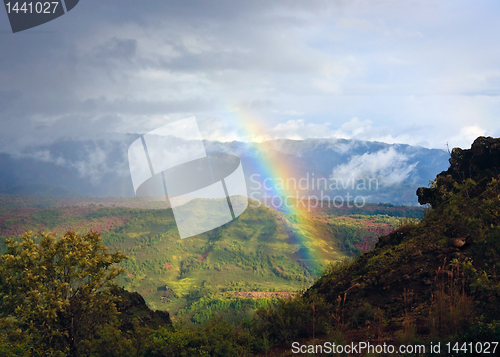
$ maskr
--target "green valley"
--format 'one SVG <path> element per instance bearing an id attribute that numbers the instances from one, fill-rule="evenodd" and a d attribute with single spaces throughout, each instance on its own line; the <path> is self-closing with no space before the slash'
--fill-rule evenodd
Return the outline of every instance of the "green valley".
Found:
<path id="1" fill-rule="evenodd" d="M 309 287 L 329 263 L 358 255 L 371 249 L 380 235 L 388 233 L 400 224 L 402 217 L 419 217 L 422 213 L 421 208 L 400 206 L 368 204 L 364 209 L 348 208 L 336 209 L 332 207 L 314 211 L 307 216 L 294 216 L 260 205 L 252 205 L 237 219 L 217 229 L 186 239 L 180 239 L 171 210 L 133 199 L 104 199 L 93 202 L 87 199 L 50 199 L 8 196 L 4 195 L 0 201 L 3 214 L 0 218 L 0 230 L 2 238 L 19 236 L 26 231 L 54 232 L 58 237 L 71 229 L 82 235 L 92 230 L 100 232 L 104 243 L 111 251 L 120 250 L 130 258 L 120 264 L 127 271 L 116 281 L 127 290 L 139 292 L 152 309 L 166 310 L 180 318 L 200 322 L 208 320 L 207 311 L 222 314 L 232 310 L 227 317 L 235 322 L 251 318 L 251 312 L 264 303 L 276 301 L 276 297 L 248 298 L 235 295 L 239 292 L 297 292 Z M 200 311 L 207 316 L 201 318 Z"/>

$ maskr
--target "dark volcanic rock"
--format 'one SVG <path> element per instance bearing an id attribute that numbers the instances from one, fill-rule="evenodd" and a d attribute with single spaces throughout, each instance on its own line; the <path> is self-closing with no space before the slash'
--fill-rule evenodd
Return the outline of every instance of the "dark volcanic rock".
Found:
<path id="1" fill-rule="evenodd" d="M 380 238 L 373 250 L 360 256 L 348 265 L 339 265 L 329 274 L 324 275 L 302 296 L 313 301 L 319 295 L 334 306 L 333 316 L 339 316 L 339 312 L 349 321 L 356 321 L 367 306 L 381 313 L 387 330 L 397 336 L 404 332 L 401 321 L 413 321 L 419 334 L 427 334 L 435 328 L 434 322 L 442 316 L 441 305 L 446 311 L 456 308 L 459 300 L 465 310 L 474 311 L 458 317 L 461 326 L 468 326 L 476 316 L 486 316 L 492 321 L 500 320 L 498 277 L 497 263 L 500 256 L 500 139 L 481 137 L 475 140 L 470 150 L 453 149 L 450 160 L 450 168 L 438 175 L 433 188 L 418 188 L 419 203 L 431 203 L 433 209 L 428 211 L 422 220 L 416 224 L 407 224 Z M 365 337 L 371 328 L 361 331 L 358 324 L 349 326 L 355 329 L 353 335 Z M 438 328 L 457 332 L 458 328 L 445 321 Z M 438 306 L 437 295 L 442 294 L 440 298 L 447 302 Z M 458 300 L 453 296 L 461 296 Z"/>
<path id="2" fill-rule="evenodd" d="M 439 187 L 444 186 L 448 189 L 452 188 L 454 182 L 463 183 L 468 179 L 473 179 L 477 184 L 486 179 L 490 179 L 500 174 L 500 139 L 496 139 L 491 137 L 478 137 L 471 146 L 471 149 L 465 150 L 458 148 L 454 148 L 451 153 L 449 169 L 440 173 L 436 178 L 436 187 L 431 188 L 419 187 L 416 193 L 420 204 L 430 204 L 434 208 L 440 203 L 441 199 L 439 196 Z"/>

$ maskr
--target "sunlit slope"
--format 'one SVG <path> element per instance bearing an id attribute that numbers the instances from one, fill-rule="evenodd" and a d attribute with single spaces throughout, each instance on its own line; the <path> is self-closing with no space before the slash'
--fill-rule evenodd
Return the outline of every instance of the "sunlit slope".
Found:
<path id="1" fill-rule="evenodd" d="M 210 293 L 245 291 L 286 291 L 290 292 L 309 287 L 327 263 L 357 254 L 376 241 L 377 235 L 396 226 L 398 219 L 385 215 L 354 215 L 347 219 L 323 211 L 300 216 L 286 214 L 252 202 L 244 213 L 235 220 L 211 231 L 190 238 L 180 239 L 171 209 L 145 209 L 94 205 L 55 207 L 42 209 L 31 206 L 29 200 L 22 205 L 17 202 L 12 209 L 5 208 L 5 212 L 0 218 L 0 233 L 2 237 L 17 236 L 28 230 L 36 231 L 41 230 L 61 235 L 71 229 L 83 234 L 94 229 L 101 232 L 105 245 L 122 251 L 131 258 L 123 264 L 127 271 L 119 282 L 129 290 L 140 292 L 152 307 L 176 311 L 195 299 Z"/>
<path id="2" fill-rule="evenodd" d="M 301 219 L 300 223 L 294 218 L 262 206 L 250 207 L 237 219 L 221 227 L 197 236 L 184 239 L 180 239 L 170 210 L 144 212 L 114 231 L 103 232 L 104 241 L 112 247 L 122 250 L 132 258 L 124 264 L 128 274 L 122 281 L 127 290 L 136 290 L 143 294 L 152 306 L 159 308 L 163 305 L 181 303 L 178 298 L 197 295 L 200 290 L 213 292 L 230 291 L 293 291 L 309 286 L 313 279 L 319 272 L 310 268 L 311 262 L 303 257 L 317 257 L 321 267 L 330 261 L 340 259 L 345 256 L 338 238 L 332 235 L 327 224 L 310 219 Z"/>

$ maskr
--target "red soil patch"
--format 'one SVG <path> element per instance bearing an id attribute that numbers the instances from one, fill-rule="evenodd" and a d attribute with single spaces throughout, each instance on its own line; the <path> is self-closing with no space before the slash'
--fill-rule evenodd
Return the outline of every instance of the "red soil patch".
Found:
<path id="1" fill-rule="evenodd" d="M 33 208 L 17 208 L 10 211 L 9 214 L 0 217 L 0 229 L 1 235 L 6 236 L 19 236 L 23 234 L 28 230 L 35 232 L 39 230 L 43 230 L 44 225 L 37 222 L 37 224 L 29 217 L 33 212 L 39 211 L 39 209 Z M 22 221 L 12 225 L 8 228 L 3 227 L 4 222 L 9 219 L 20 220 Z M 27 225 L 29 225 L 29 229 L 24 228 Z"/>
<path id="2" fill-rule="evenodd" d="M 164 265 L 166 269 L 168 269 L 172 268 L 172 265 L 168 263 L 164 263 L 166 264 Z"/>
<path id="3" fill-rule="evenodd" d="M 365 230 L 370 232 L 375 233 L 378 235 L 387 235 L 392 232 L 393 229 L 387 225 L 385 223 L 384 225 L 376 227 L 370 227 L 365 229 Z"/>
<path id="4" fill-rule="evenodd" d="M 378 237 L 374 242 L 367 241 L 354 244 L 355 247 L 359 249 L 364 253 L 367 253 L 373 249 L 378 240 Z"/>
<path id="5" fill-rule="evenodd" d="M 208 256 L 210 252 L 211 251 L 208 251 L 201 256 L 202 257 L 197 258 L 197 261 L 200 262 L 206 259 Z"/>

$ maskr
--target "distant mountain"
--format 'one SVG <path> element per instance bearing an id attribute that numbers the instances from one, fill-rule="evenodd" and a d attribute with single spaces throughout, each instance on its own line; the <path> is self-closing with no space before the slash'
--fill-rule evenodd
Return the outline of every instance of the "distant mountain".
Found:
<path id="1" fill-rule="evenodd" d="M 253 192 L 255 198 L 261 197 L 266 193 L 270 196 L 276 195 L 276 190 L 284 186 L 286 194 L 298 195 L 299 198 L 308 196 L 320 198 L 325 197 L 336 200 L 359 197 L 358 202 L 377 202 L 417 205 L 415 193 L 418 186 L 427 186 L 434 176 L 448 167 L 449 154 L 445 150 L 431 149 L 407 145 L 339 139 L 308 139 L 306 140 L 274 140 L 261 143 L 246 143 L 236 142 L 228 143 L 206 142 L 205 146 L 208 153 L 230 153 L 238 156 L 242 161 L 250 194 Z M 278 175 L 271 179 L 270 173 Z M 271 189 L 266 191 L 264 183 Z"/>
<path id="2" fill-rule="evenodd" d="M 204 141 L 207 154 L 226 153 L 236 155 L 241 159 L 247 182 L 247 187 L 253 198 L 273 197 L 277 195 L 290 195 L 302 197 L 306 195 L 334 200 L 359 198 L 357 202 L 383 202 L 397 204 L 416 204 L 415 191 L 418 186 L 425 186 L 440 172 L 447 168 L 449 155 L 446 151 L 406 145 L 339 139 L 288 140 L 281 139 L 258 143 Z M 139 135 L 128 134 L 114 137 L 108 141 L 86 141 L 80 142 L 60 141 L 47 146 L 33 148 L 16 155 L 0 153 L 0 193 L 51 196 L 68 196 L 133 197 L 134 193 L 129 171 L 127 155 L 128 147 Z"/>

